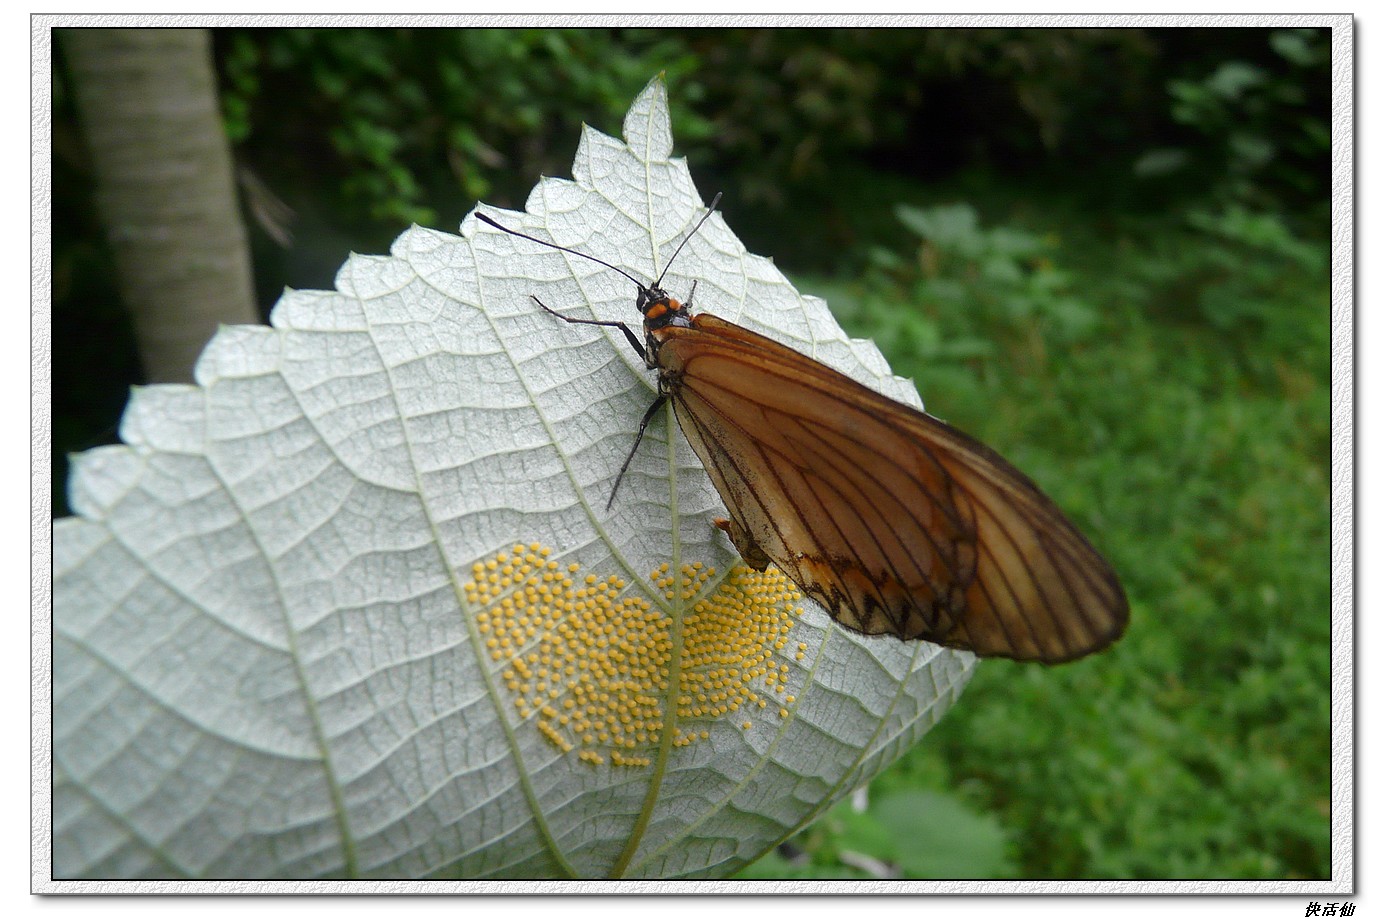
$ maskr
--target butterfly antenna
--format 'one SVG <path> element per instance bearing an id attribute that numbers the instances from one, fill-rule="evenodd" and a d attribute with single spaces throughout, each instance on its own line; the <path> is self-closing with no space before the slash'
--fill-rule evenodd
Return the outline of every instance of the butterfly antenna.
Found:
<path id="1" fill-rule="evenodd" d="M 665 275 L 681 250 L 713 213 L 722 197 L 722 193 L 718 192 L 702 217 L 689 233 L 684 238 L 666 264 L 664 269 L 654 284 L 653 288 L 659 289 Z"/>
<path id="2" fill-rule="evenodd" d="M 582 257 L 619 273 L 634 283 L 643 291 L 647 290 L 645 284 L 629 273 L 615 266 L 600 259 L 580 251 L 552 243 L 506 227 L 484 214 L 476 212 L 476 217 L 483 222 L 508 234 L 535 242 L 550 248 Z"/>

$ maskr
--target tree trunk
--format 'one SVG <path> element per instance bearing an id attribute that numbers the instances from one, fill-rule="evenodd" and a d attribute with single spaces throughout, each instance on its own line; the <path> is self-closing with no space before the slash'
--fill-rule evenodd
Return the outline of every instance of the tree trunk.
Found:
<path id="1" fill-rule="evenodd" d="M 221 323 L 255 323 L 259 319 L 254 300 L 246 232 L 237 207 L 230 152 L 219 117 L 207 31 L 187 29 L 77 29 L 58 32 L 70 66 L 76 105 L 94 165 L 99 209 L 114 253 L 121 295 L 131 313 L 144 370 L 149 381 L 192 381 L 192 367 L 206 342 Z"/>

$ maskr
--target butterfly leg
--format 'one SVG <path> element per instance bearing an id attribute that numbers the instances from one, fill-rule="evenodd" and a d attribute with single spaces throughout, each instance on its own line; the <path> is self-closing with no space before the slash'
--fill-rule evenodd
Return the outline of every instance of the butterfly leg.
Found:
<path id="1" fill-rule="evenodd" d="M 620 469 L 607 506 L 607 511 L 611 508 L 620 484 L 633 458 L 648 425 L 653 416 L 667 400 L 667 395 L 659 394 L 645 413 L 639 425 L 637 437 Z"/>
<path id="2" fill-rule="evenodd" d="M 531 297 L 543 310 L 568 323 L 595 326 L 615 327 L 620 329 L 642 360 L 648 365 L 648 360 L 644 346 L 633 332 L 624 322 L 616 321 L 603 321 L 569 317 L 547 306 L 539 299 L 531 293 Z"/>
<path id="3" fill-rule="evenodd" d="M 739 553 L 748 566 L 758 571 L 764 571 L 770 563 L 770 559 L 744 527 L 734 520 L 725 518 L 716 518 L 711 522 L 715 527 L 727 533 Z"/>

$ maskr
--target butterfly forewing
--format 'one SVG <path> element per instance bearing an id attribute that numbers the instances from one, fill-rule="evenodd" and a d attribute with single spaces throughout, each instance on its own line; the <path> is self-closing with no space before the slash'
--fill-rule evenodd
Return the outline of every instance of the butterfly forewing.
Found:
<path id="1" fill-rule="evenodd" d="M 931 417 L 880 395 L 828 367 L 737 325 L 703 313 L 686 326 L 657 331 L 659 367 L 682 429 L 712 477 L 730 512 L 729 532 L 747 562 L 773 561 L 845 626 L 861 632 L 924 639 L 984 655 L 1050 662 L 1070 660 L 1105 646 L 1122 633 L 1127 617 L 1126 600 L 1110 567 L 1031 481 L 988 448 Z"/>

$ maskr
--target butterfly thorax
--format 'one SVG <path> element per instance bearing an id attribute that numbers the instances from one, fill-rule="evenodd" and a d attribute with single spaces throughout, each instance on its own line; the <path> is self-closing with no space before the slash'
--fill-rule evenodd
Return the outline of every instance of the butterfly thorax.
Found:
<path id="1" fill-rule="evenodd" d="M 652 287 L 642 289 L 637 300 L 637 306 L 644 318 L 643 326 L 646 340 L 646 365 L 650 368 L 659 368 L 658 357 L 659 348 L 664 338 L 657 333 L 669 327 L 690 327 L 691 323 L 688 306 L 671 297 L 663 289 Z"/>

